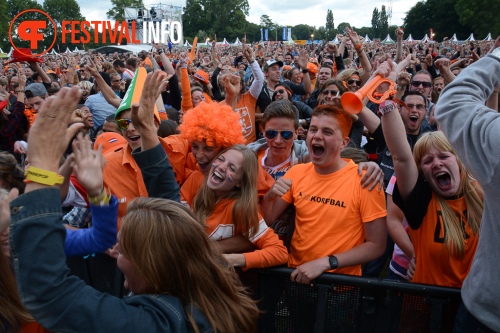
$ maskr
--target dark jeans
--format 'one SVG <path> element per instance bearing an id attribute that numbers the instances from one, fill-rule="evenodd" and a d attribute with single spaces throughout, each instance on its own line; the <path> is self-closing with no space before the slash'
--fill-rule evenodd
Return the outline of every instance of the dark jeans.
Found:
<path id="1" fill-rule="evenodd" d="M 456 333 L 494 333 L 494 331 L 490 329 L 477 320 L 467 309 L 462 302 L 459 307 L 457 313 L 455 321 L 453 332 Z"/>

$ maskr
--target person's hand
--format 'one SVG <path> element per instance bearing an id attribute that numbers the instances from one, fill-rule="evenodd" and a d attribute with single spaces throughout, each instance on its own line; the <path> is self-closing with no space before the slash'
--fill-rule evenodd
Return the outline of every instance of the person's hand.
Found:
<path id="1" fill-rule="evenodd" d="M 397 77 L 396 69 L 396 65 L 393 63 L 392 59 L 388 58 L 388 59 L 378 66 L 377 71 L 376 69 L 372 75 L 372 77 L 373 77 L 377 75 L 381 75 L 382 77 L 387 78 L 391 80 L 396 81 Z"/>
<path id="2" fill-rule="evenodd" d="M 441 58 L 437 60 L 434 62 L 435 66 L 440 72 L 445 72 L 443 71 L 449 70 L 451 62 L 450 63 L 450 59 L 446 58 Z"/>
<path id="3" fill-rule="evenodd" d="M 243 53 L 249 64 L 253 62 L 255 59 L 254 52 L 251 46 L 247 46 L 246 44 L 243 44 L 244 45 L 243 49 Z M 243 38 L 244 42 L 245 43 L 246 43 L 246 38 Z"/>
<path id="4" fill-rule="evenodd" d="M 292 180 L 281 177 L 276 181 L 266 195 L 267 198 L 273 200 L 278 197 L 281 197 L 290 190 L 292 184 Z"/>
<path id="5" fill-rule="evenodd" d="M 232 267 L 242 267 L 246 266 L 246 260 L 244 254 L 223 254 L 224 257 Z"/>
<path id="6" fill-rule="evenodd" d="M 498 36 L 495 41 L 495 42 L 491 48 L 490 49 L 488 53 L 490 53 L 498 47 L 500 47 L 500 36 Z"/>
<path id="7" fill-rule="evenodd" d="M 25 75 L 23 74 L 18 76 L 18 87 L 23 89 L 23 91 L 26 86 L 26 82 L 27 80 Z"/>
<path id="8" fill-rule="evenodd" d="M 239 75 L 235 75 L 231 73 L 227 73 L 222 76 L 222 80 L 225 90 L 227 97 L 233 97 L 239 94 L 240 93 L 240 89 L 239 85 L 241 81 L 241 79 Z"/>
<path id="9" fill-rule="evenodd" d="M 416 267 L 416 259 L 414 256 L 410 261 L 408 266 L 407 275 L 410 282 L 413 279 Z"/>
<path id="10" fill-rule="evenodd" d="M 336 44 L 331 42 L 326 45 L 326 51 L 330 54 L 332 54 L 336 56 L 338 55 L 338 48 Z"/>
<path id="11" fill-rule="evenodd" d="M 361 179 L 361 184 L 363 189 L 369 186 L 368 190 L 370 191 L 375 188 L 378 183 L 378 193 L 383 189 L 384 181 L 384 175 L 378 164 L 374 162 L 361 162 L 358 166 L 358 173 L 361 177 L 363 170 L 367 170 Z"/>
<path id="12" fill-rule="evenodd" d="M 102 171 L 105 163 L 102 154 L 102 146 L 99 146 L 97 151 L 92 149 L 92 143 L 88 135 L 84 137 L 82 133 L 79 133 L 76 140 L 73 141 L 72 145 L 74 157 L 74 160 L 71 165 L 74 173 L 79 183 L 86 189 L 89 196 L 94 197 L 98 196 L 103 191 L 103 176 Z"/>
<path id="13" fill-rule="evenodd" d="M 9 226 L 10 222 L 10 208 L 9 204 L 18 196 L 19 192 L 17 188 L 12 188 L 8 196 L 4 201 L 4 199 L 0 199 L 0 233 L 2 233 L 6 231 Z"/>
<path id="14" fill-rule="evenodd" d="M 348 27 L 345 28 L 345 29 L 347 36 L 351 41 L 353 46 L 354 47 L 360 44 L 361 44 L 360 39 L 358 35 L 355 31 Z"/>
<path id="15" fill-rule="evenodd" d="M 93 62 L 91 58 L 89 58 L 86 67 L 85 67 L 88 72 L 93 76 L 95 76 L 99 75 L 99 73 L 95 63 Z"/>
<path id="16" fill-rule="evenodd" d="M 72 125 L 68 128 L 73 112 L 81 96 L 81 89 L 76 86 L 69 88 L 62 88 L 57 94 L 46 99 L 39 109 L 38 115 L 30 130 L 28 138 L 28 147 L 29 145 L 28 157 L 31 166 L 53 172 L 57 172 L 59 167 L 59 162 L 70 141 L 78 130 L 84 126 L 81 123 Z"/>
<path id="17" fill-rule="evenodd" d="M 312 280 L 313 280 L 330 268 L 328 257 L 323 257 L 318 259 L 305 263 L 299 266 L 292 272 L 290 277 L 291 281 L 298 283 L 310 285 Z"/>
<path id="18" fill-rule="evenodd" d="M 181 52 L 178 57 L 180 66 L 182 68 L 187 68 L 189 61 L 189 57 L 187 53 L 185 52 Z"/>
<path id="19" fill-rule="evenodd" d="M 22 145 L 21 141 L 17 141 L 14 143 L 14 147 L 13 150 L 15 154 L 26 154 L 26 151 L 23 144 Z"/>
<path id="20" fill-rule="evenodd" d="M 404 33 L 403 29 L 398 27 L 395 31 L 396 38 L 398 39 L 402 39 L 404 34 Z"/>
<path id="21" fill-rule="evenodd" d="M 299 57 L 298 64 L 301 69 L 306 69 L 309 61 L 309 57 L 307 51 L 303 49 L 299 51 Z"/>
<path id="22" fill-rule="evenodd" d="M 155 104 L 157 99 L 168 83 L 168 75 L 162 71 L 156 71 L 152 74 L 148 74 L 146 78 L 139 102 L 132 105 L 131 112 L 131 119 L 135 128 L 142 136 L 154 133 L 156 137 L 157 128 L 155 124 L 154 111 Z"/>
<path id="23" fill-rule="evenodd" d="M 479 55 L 475 52 L 474 51 L 467 57 L 470 61 L 469 64 L 471 64 L 479 60 L 480 59 Z"/>
<path id="24" fill-rule="evenodd" d="M 433 59 L 432 54 L 429 53 L 425 58 L 425 63 L 426 61 L 427 66 L 431 67 L 433 64 Z"/>

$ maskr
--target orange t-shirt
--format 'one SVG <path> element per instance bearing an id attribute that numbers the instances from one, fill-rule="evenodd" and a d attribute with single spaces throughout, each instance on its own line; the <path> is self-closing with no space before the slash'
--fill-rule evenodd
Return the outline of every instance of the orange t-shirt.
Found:
<path id="1" fill-rule="evenodd" d="M 181 196 L 181 201 L 191 206 L 198 191 L 202 184 L 204 180 L 204 175 L 198 170 L 196 170 L 191 173 L 189 177 L 184 183 L 181 188 L 180 194 Z M 259 201 L 260 201 L 274 184 L 274 179 L 261 167 L 259 167 L 258 176 L 258 183 L 257 185 Z"/>
<path id="2" fill-rule="evenodd" d="M 307 262 L 323 257 L 345 252 L 365 242 L 364 224 L 386 216 L 386 205 L 384 192 L 370 191 L 361 187 L 357 165 L 350 160 L 345 160 L 349 162 L 341 169 L 329 175 L 321 175 L 317 174 L 312 163 L 294 165 L 283 177 L 292 180 L 291 189 L 281 198 L 287 202 L 294 205 L 296 210 L 295 229 L 291 242 L 288 266 L 295 267 Z M 361 275 L 361 264 L 337 269 L 332 272 L 353 275 Z"/>
<path id="3" fill-rule="evenodd" d="M 251 95 L 249 91 L 242 95 L 236 106 L 236 110 L 235 111 L 239 113 L 240 117 L 240 122 L 242 126 L 243 131 L 243 135 L 245 139 L 245 145 L 256 141 L 255 114 L 257 99 Z M 228 104 L 224 101 L 219 103 L 226 106 Z"/>
<path id="4" fill-rule="evenodd" d="M 132 150 L 128 144 L 124 149 L 105 155 L 107 163 L 103 171 L 104 187 L 110 189 L 111 193 L 117 197 L 119 203 L 118 212 L 119 219 L 126 214 L 126 205 L 133 199 L 140 196 L 147 197 L 148 193 L 140 169 L 132 155 Z M 166 138 L 159 138 L 160 142 L 165 150 L 175 174 L 176 181 L 180 186 L 191 173 L 195 164 L 193 162 L 194 157 L 190 154 L 188 142 L 182 139 L 177 135 L 172 135 Z"/>
<path id="5" fill-rule="evenodd" d="M 141 65 L 139 66 L 144 67 L 148 67 L 152 69 L 153 68 L 152 61 L 147 57 L 146 56 L 145 60 L 141 61 Z"/>
<path id="6" fill-rule="evenodd" d="M 252 252 L 244 253 L 246 264 L 245 269 L 254 268 L 262 268 L 286 264 L 288 255 L 287 250 L 283 243 L 274 232 L 273 230 L 269 228 L 259 213 L 259 223 L 258 230 L 248 238 L 258 249 Z M 233 220 L 233 209 L 236 199 L 220 199 L 217 203 L 212 213 L 206 220 L 207 226 L 206 231 L 210 239 L 216 241 L 229 238 L 243 233 L 243 230 L 237 230 Z"/>
<path id="7" fill-rule="evenodd" d="M 429 284 L 460 288 L 470 269 L 478 243 L 479 235 L 474 235 L 472 230 L 466 219 L 467 206 L 464 197 L 446 201 L 454 211 L 461 214 L 463 223 L 463 228 L 468 236 L 465 242 L 465 248 L 464 257 L 460 258 L 450 254 L 444 240 L 444 225 L 439 204 L 434 194 L 433 194 L 425 216 L 419 228 L 415 230 L 408 228 L 408 232 L 414 247 L 416 263 L 416 268 L 412 282 Z"/>

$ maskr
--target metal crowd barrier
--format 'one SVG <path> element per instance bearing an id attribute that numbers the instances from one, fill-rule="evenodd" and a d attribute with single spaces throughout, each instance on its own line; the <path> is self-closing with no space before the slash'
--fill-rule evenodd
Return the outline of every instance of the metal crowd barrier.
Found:
<path id="1" fill-rule="evenodd" d="M 451 332 L 457 308 L 461 300 L 459 289 L 393 281 L 334 274 L 323 274 L 315 280 L 313 286 L 298 284 L 290 281 L 290 275 L 293 270 L 286 267 L 250 270 L 245 272 L 238 271 L 242 282 L 248 287 L 251 294 L 257 301 L 262 312 L 259 321 L 259 332 L 295 333 L 308 332 L 365 332 L 376 333 L 381 332 L 424 333 Z M 122 298 L 126 292 L 123 287 L 123 276 L 116 266 L 116 261 L 103 253 L 85 258 L 69 258 L 68 263 L 73 274 L 79 276 L 88 284 L 99 290 Z"/>

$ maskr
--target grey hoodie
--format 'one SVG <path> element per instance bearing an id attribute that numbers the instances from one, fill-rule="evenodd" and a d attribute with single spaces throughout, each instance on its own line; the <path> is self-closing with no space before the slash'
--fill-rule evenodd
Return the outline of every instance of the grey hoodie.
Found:
<path id="1" fill-rule="evenodd" d="M 479 242 L 471 269 L 462 287 L 462 298 L 467 309 L 482 323 L 496 332 L 500 332 L 500 263 L 499 259 L 500 249 L 500 175 L 500 114 L 485 106 L 485 102 L 489 97 L 496 86 L 500 86 L 500 58 L 489 54 L 461 72 L 456 79 L 445 88 L 440 97 L 435 110 L 435 116 L 443 131 L 462 161 L 483 188 L 485 197 L 484 211 L 481 225 Z"/>

